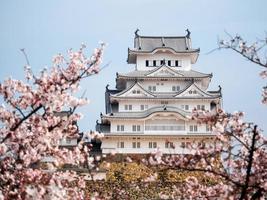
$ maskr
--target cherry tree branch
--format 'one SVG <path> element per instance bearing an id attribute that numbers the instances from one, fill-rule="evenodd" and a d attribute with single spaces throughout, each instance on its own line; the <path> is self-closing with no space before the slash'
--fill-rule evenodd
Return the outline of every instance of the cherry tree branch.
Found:
<path id="1" fill-rule="evenodd" d="M 246 177 L 244 186 L 242 188 L 240 199 L 241 200 L 245 199 L 246 197 L 247 191 L 249 184 L 250 176 L 252 168 L 253 160 L 254 150 L 255 152 L 256 137 L 258 132 L 257 131 L 257 127 L 255 124 L 253 131 L 252 141 L 251 146 L 249 152 L 248 160 L 248 164 L 246 173 Z"/>

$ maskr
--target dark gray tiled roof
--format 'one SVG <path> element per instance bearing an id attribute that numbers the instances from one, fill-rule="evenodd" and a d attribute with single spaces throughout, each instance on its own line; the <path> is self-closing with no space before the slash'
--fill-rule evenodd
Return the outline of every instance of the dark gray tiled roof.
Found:
<path id="1" fill-rule="evenodd" d="M 182 77 L 185 78 L 197 78 L 212 77 L 212 74 L 207 74 L 199 72 L 194 70 L 186 71 L 182 70 L 178 70 L 172 69 L 174 71 L 178 73 L 183 75 Z M 148 70 L 144 71 L 138 70 L 132 71 L 128 73 L 124 74 L 118 74 L 118 77 L 129 77 L 136 78 L 140 77 L 141 78 L 145 77 L 152 72 L 156 70 L 155 69 L 153 70 Z M 175 76 L 177 77 L 181 77 L 182 76 Z M 170 76 L 170 78 L 172 77 L 174 76 Z"/>
<path id="2" fill-rule="evenodd" d="M 156 49 L 159 48 L 168 48 L 172 49 L 177 52 L 185 52 L 189 50 L 192 50 L 190 46 L 190 39 L 185 37 L 186 36 L 176 37 L 159 37 L 143 36 L 139 36 L 135 38 L 134 45 L 135 49 L 134 50 L 147 52 L 151 52 Z"/>
<path id="3" fill-rule="evenodd" d="M 141 112 L 126 112 L 110 113 L 106 115 L 103 115 L 104 118 L 139 118 L 143 118 L 147 117 L 152 114 L 156 112 L 174 112 L 178 113 L 185 118 L 186 118 L 190 117 L 191 113 L 189 112 L 187 112 L 176 107 L 170 106 L 161 106 L 157 107 L 154 107 L 145 111 Z"/>

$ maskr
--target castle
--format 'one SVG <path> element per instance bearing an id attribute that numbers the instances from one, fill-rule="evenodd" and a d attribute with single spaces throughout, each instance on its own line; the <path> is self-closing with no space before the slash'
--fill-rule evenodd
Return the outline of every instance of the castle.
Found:
<path id="1" fill-rule="evenodd" d="M 211 110 L 220 108 L 222 99 L 221 88 L 217 91 L 207 91 L 213 74 L 200 73 L 192 69 L 192 64 L 195 64 L 198 58 L 200 50 L 192 48 L 190 33 L 189 29 L 186 36 L 142 36 L 136 30 L 133 49 L 128 49 L 128 64 L 135 64 L 135 70 L 125 74 L 116 73 L 116 89 L 109 89 L 107 85 L 105 94 L 106 102 L 106 113 L 101 115 L 101 122 L 96 125 L 97 131 L 104 133 L 105 137 L 102 141 L 102 152 L 105 154 L 114 152 L 124 154 L 147 154 L 159 149 L 165 154 L 185 154 L 190 153 L 187 147 L 193 143 L 203 144 L 212 142 L 214 136 L 211 131 L 210 127 L 205 124 L 198 124 L 191 119 L 192 109 L 196 109 Z"/>

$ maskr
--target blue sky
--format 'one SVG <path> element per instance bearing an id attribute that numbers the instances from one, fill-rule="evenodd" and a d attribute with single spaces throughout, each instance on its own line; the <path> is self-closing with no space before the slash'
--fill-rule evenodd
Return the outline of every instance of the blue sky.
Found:
<path id="1" fill-rule="evenodd" d="M 185 29 L 190 28 L 193 47 L 201 49 L 198 61 L 193 67 L 195 70 L 208 73 L 212 72 L 214 76 L 209 89 L 217 89 L 220 84 L 223 89 L 223 108 L 230 112 L 240 110 L 245 112 L 247 121 L 252 121 L 258 124 L 263 129 L 267 132 L 267 106 L 261 105 L 261 88 L 267 83 L 258 76 L 262 68 L 249 62 L 229 50 L 222 50 L 207 54 L 211 50 L 217 47 L 217 38 L 227 38 L 224 30 L 234 35 L 238 33 L 251 42 L 259 38 L 264 38 L 267 30 L 267 1 L 263 0 L 253 1 L 245 0 L 225 1 L 203 0 L 136 0 L 132 1 L 120 0 L 101 0 L 97 1 L 81 0 L 48 0 L 44 1 L 28 0 L 9 0 L 0 2 L 0 81 L 10 76 L 19 79 L 23 79 L 23 68 L 25 60 L 19 49 L 25 47 L 32 67 L 36 73 L 45 66 L 50 66 L 52 56 L 59 52 L 64 53 L 70 48 L 78 48 L 82 42 L 88 45 L 88 53 L 102 41 L 108 43 L 104 57 L 104 64 L 110 62 L 109 66 L 98 75 L 83 81 L 82 86 L 82 91 L 86 90 L 86 96 L 92 101 L 89 105 L 80 109 L 85 118 L 79 123 L 82 131 L 93 129 L 100 112 L 104 112 L 104 94 L 106 84 L 115 85 L 115 72 L 126 72 L 134 69 L 133 65 L 126 65 L 127 47 L 133 47 L 134 32 L 138 26 L 141 35 L 185 35 Z"/>

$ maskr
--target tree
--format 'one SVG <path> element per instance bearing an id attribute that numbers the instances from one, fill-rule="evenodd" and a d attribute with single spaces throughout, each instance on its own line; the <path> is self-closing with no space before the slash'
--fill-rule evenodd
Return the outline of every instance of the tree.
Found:
<path id="1" fill-rule="evenodd" d="M 190 148 L 193 155 L 187 155 L 169 156 L 163 157 L 159 154 L 154 156 L 153 163 L 169 166 L 171 168 L 178 170 L 202 172 L 207 176 L 217 181 L 210 185 L 199 182 L 197 178 L 193 176 L 188 178 L 186 182 L 183 186 L 176 189 L 177 194 L 185 198 L 202 198 L 207 199 L 212 198 L 235 199 L 263 199 L 267 194 L 267 151 L 266 149 L 267 143 L 266 139 L 255 124 L 242 122 L 243 113 L 239 112 L 232 114 L 228 114 L 220 110 L 217 112 L 201 111 L 195 110 L 193 113 L 193 119 L 200 123 L 206 123 L 213 127 L 213 132 L 216 137 L 213 144 L 208 146 L 202 147 L 198 145 L 192 145 Z"/>
<path id="2" fill-rule="evenodd" d="M 264 69 L 260 74 L 261 78 L 266 78 L 267 76 L 267 35 L 264 39 L 255 41 L 251 44 L 249 44 L 239 35 L 234 36 L 234 37 L 228 33 L 226 34 L 229 36 L 229 40 L 220 40 L 218 46 L 219 44 L 219 49 L 230 49 L 243 57 L 247 59 L 251 62 L 258 65 L 259 66 L 263 67 Z M 262 98 L 263 96 L 262 103 L 263 103 L 267 105 L 267 85 L 263 87 Z"/>
<path id="3" fill-rule="evenodd" d="M 260 129 L 255 124 L 243 122 L 243 112 L 237 112 L 233 114 L 229 114 L 221 110 L 214 112 L 194 110 L 192 118 L 199 123 L 205 123 L 212 127 L 215 138 L 213 145 L 203 147 L 198 145 L 191 145 L 192 156 L 184 155 L 162 157 L 159 152 L 149 163 L 155 164 L 168 165 L 170 168 L 188 171 L 195 171 L 203 172 L 211 178 L 217 180 L 216 184 L 208 185 L 200 183 L 196 177 L 189 177 L 184 186 L 177 188 L 177 192 L 178 196 L 186 198 L 205 198 L 244 199 L 263 199 L 267 198 L 267 140 Z M 267 38 L 258 41 L 250 45 L 239 35 L 233 37 L 228 34 L 231 40 L 221 40 L 219 43 L 219 49 L 230 49 L 246 58 L 253 63 L 265 68 L 260 74 L 261 77 L 267 78 L 267 58 L 266 54 Z M 267 86 L 263 88 L 263 103 L 267 105 Z"/>
<path id="4" fill-rule="evenodd" d="M 78 133 L 76 122 L 82 117 L 81 114 L 75 113 L 76 108 L 87 103 L 85 97 L 78 98 L 73 95 L 78 91 L 81 80 L 99 72 L 104 45 L 102 43 L 100 47 L 95 50 L 91 57 L 86 57 L 84 53 L 85 44 L 77 51 L 69 50 L 66 58 L 61 54 L 56 55 L 53 59 L 53 64 L 50 70 L 44 69 L 39 76 L 34 75 L 28 63 L 25 67 L 26 76 L 28 83 L 9 78 L 0 84 L 0 94 L 4 102 L 0 107 L 0 119 L 1 123 L 0 134 L 0 171 L 0 199 L 72 199 L 74 198 L 83 199 L 83 188 L 86 186 L 84 180 L 72 171 L 58 171 L 57 168 L 62 164 L 70 164 L 77 165 L 84 164 L 89 165 L 91 161 L 88 157 L 89 151 L 88 147 L 81 141 L 76 148 L 72 149 L 59 148 L 60 139 L 77 137 Z M 48 170 L 43 170 L 38 166 L 43 158 L 51 155 L 53 162 L 48 164 Z M 56 113 L 61 112 L 69 109 L 68 115 L 61 117 Z"/>

